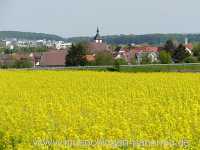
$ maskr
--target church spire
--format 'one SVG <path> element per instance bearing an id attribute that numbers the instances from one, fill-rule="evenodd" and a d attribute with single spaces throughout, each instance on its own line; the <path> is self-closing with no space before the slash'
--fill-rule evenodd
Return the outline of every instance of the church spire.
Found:
<path id="1" fill-rule="evenodd" d="M 99 29 L 99 27 L 97 27 L 97 32 L 94 38 L 94 41 L 97 43 L 102 43 L 103 42 L 99 32 L 100 32 Z"/>

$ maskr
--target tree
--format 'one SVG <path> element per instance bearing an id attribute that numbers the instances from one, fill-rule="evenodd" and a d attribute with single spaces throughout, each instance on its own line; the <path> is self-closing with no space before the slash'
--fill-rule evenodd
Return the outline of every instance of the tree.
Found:
<path id="1" fill-rule="evenodd" d="M 180 44 L 176 49 L 173 55 L 173 58 L 175 62 L 180 63 L 178 62 L 183 62 L 184 59 L 190 56 L 190 55 L 186 50 L 185 46 L 182 44 Z"/>
<path id="2" fill-rule="evenodd" d="M 195 45 L 193 49 L 193 53 L 195 57 L 197 57 L 200 62 L 200 43 L 196 45 Z"/>
<path id="3" fill-rule="evenodd" d="M 76 45 L 73 44 L 69 51 L 67 56 L 66 57 L 66 66 L 83 66 L 87 64 L 85 63 L 87 63 L 85 58 L 84 57 L 86 54 L 86 50 L 85 46 L 81 43 L 80 43 Z"/>
<path id="4" fill-rule="evenodd" d="M 119 52 L 120 51 L 122 47 L 120 46 L 118 46 L 115 48 L 114 49 L 115 52 Z"/>
<path id="5" fill-rule="evenodd" d="M 15 52 L 15 50 L 10 50 L 12 49 L 5 48 L 4 50 L 4 54 L 11 54 Z"/>
<path id="6" fill-rule="evenodd" d="M 104 51 L 100 51 L 102 52 L 98 52 L 96 55 L 96 65 L 113 65 L 114 61 L 114 59 L 112 55 L 112 53 Z"/>
<path id="7" fill-rule="evenodd" d="M 171 54 L 172 56 L 174 52 L 176 48 L 176 47 L 175 43 L 171 40 L 167 40 L 167 41 L 164 46 L 164 50 L 165 50 Z"/>
<path id="8" fill-rule="evenodd" d="M 113 68 L 114 69 L 109 71 L 118 71 L 119 73 L 120 69 L 120 66 L 123 65 L 127 65 L 128 63 L 123 59 L 122 58 L 114 60 Z"/>
<path id="9" fill-rule="evenodd" d="M 172 59 L 170 53 L 163 50 L 164 51 L 160 51 L 159 55 L 160 61 L 162 64 L 168 64 L 172 62 Z"/>
<path id="10" fill-rule="evenodd" d="M 131 59 L 131 63 L 132 65 L 136 65 L 137 63 L 136 56 L 133 56 Z"/>

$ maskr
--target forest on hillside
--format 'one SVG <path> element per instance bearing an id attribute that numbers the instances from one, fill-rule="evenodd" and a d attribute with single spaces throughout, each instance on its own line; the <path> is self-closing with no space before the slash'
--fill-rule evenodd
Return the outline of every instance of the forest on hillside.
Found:
<path id="1" fill-rule="evenodd" d="M 183 43 L 186 37 L 190 40 L 188 41 L 193 43 L 197 42 L 200 42 L 200 34 L 148 34 L 144 35 L 115 35 L 103 36 L 104 41 L 109 44 L 130 44 L 134 43 L 137 44 L 146 43 L 154 45 L 158 45 L 163 44 L 168 40 L 170 39 L 175 40 L 180 43 Z M 74 37 L 72 38 L 68 38 L 67 41 L 76 43 L 80 42 L 84 42 L 91 41 L 92 39 L 92 37 Z"/>
<path id="2" fill-rule="evenodd" d="M 50 34 L 40 33 L 27 32 L 11 31 L 0 31 L 0 38 L 1 40 L 6 39 L 10 39 L 14 38 L 19 39 L 34 40 L 42 40 L 40 39 L 53 40 L 58 41 L 63 40 L 61 41 L 65 40 L 65 39 L 59 36 Z"/>

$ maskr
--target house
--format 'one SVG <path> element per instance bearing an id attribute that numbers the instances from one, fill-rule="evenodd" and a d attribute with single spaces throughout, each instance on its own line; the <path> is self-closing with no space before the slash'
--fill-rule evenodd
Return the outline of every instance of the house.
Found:
<path id="1" fill-rule="evenodd" d="M 27 61 L 32 62 L 33 66 L 36 67 L 54 67 L 65 66 L 65 63 L 67 52 L 66 50 L 51 50 L 47 52 L 31 52 L 33 53 L 20 52 L 9 54 L 4 54 L 0 55 L 0 64 L 3 65 L 11 65 L 15 63 L 15 61 L 19 61 L 23 60 Z"/>
<path id="2" fill-rule="evenodd" d="M 134 51 L 137 63 L 139 64 L 141 63 L 144 56 L 146 56 L 150 59 L 151 63 L 156 62 L 158 61 L 159 53 L 159 48 L 155 46 L 145 45 L 138 45 L 140 46 L 136 46 L 133 48 L 133 52 Z"/>
<path id="3" fill-rule="evenodd" d="M 61 66 L 59 67 L 65 66 L 67 51 L 65 50 L 50 50 L 52 51 L 44 52 L 42 54 L 40 59 L 39 61 L 38 59 L 36 63 L 43 67 L 57 67 Z"/>
<path id="4" fill-rule="evenodd" d="M 36 63 L 35 55 L 34 57 L 33 53 L 27 52 L 29 53 L 25 52 L 19 52 L 11 54 L 13 55 L 13 59 L 17 61 L 22 61 L 31 62 L 31 63 L 33 66 L 34 68 L 36 66 L 35 61 Z"/>
<path id="5" fill-rule="evenodd" d="M 13 50 L 15 45 L 15 42 L 13 41 L 6 41 L 6 48 L 10 48 L 8 49 Z"/>
<path id="6" fill-rule="evenodd" d="M 185 49 L 191 56 L 192 54 L 193 44 L 188 42 L 188 38 L 185 38 L 185 42 L 184 47 L 185 45 Z"/>
<path id="7" fill-rule="evenodd" d="M 123 59 L 129 64 L 131 64 L 131 61 L 134 56 L 134 54 L 132 50 L 128 48 L 121 48 L 117 54 L 114 53 L 115 59 Z"/>
<path id="8" fill-rule="evenodd" d="M 35 67 L 41 66 L 40 65 L 41 58 L 43 53 L 41 52 L 32 52 L 31 54 L 30 52 L 30 57 L 32 57 L 34 66 Z"/>
<path id="9" fill-rule="evenodd" d="M 140 64 L 142 62 L 142 58 L 145 56 L 146 56 L 150 59 L 152 63 L 158 61 L 159 52 L 159 48 L 154 46 L 146 45 L 135 45 L 133 46 L 132 46 L 128 48 L 121 48 L 117 54 L 115 55 L 115 59 L 123 59 L 129 63 L 127 64 L 130 64 L 132 59 L 135 57 L 136 61 L 136 63 Z"/>
<path id="10" fill-rule="evenodd" d="M 72 43 L 65 43 L 64 41 L 60 41 L 56 43 L 56 45 L 55 43 L 56 47 L 57 50 L 66 49 L 72 46 Z"/>
<path id="11" fill-rule="evenodd" d="M 11 66 L 14 65 L 15 62 L 18 61 L 28 61 L 32 63 L 33 65 L 34 63 L 34 58 L 29 54 L 31 53 L 19 52 L 18 53 L 6 54 L 4 54 L 0 55 L 0 64 L 3 65 Z"/>
<path id="12" fill-rule="evenodd" d="M 67 50 L 60 50 L 50 49 L 49 51 L 45 52 L 34 52 L 28 53 L 30 52 L 20 52 L 9 54 L 1 54 L 0 57 L 0 64 L 3 65 L 7 65 L 14 64 L 15 61 L 19 61 L 23 60 L 27 61 L 32 62 L 33 66 L 36 67 L 54 67 L 65 66 L 65 62 L 67 53 Z"/>

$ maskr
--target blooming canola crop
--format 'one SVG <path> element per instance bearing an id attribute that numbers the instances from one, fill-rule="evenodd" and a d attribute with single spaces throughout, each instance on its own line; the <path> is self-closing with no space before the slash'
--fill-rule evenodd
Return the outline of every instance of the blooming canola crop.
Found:
<path id="1" fill-rule="evenodd" d="M 190 73 L 125 73 L 82 71 L 0 71 L 0 149 L 63 149 L 114 149 L 132 149 L 136 148 L 141 149 L 196 149 L 200 148 L 199 138 L 200 132 L 200 74 Z M 129 144 L 118 144 L 121 139 L 129 141 Z M 104 141 L 105 143 L 97 144 L 96 141 Z M 108 140 L 116 143 L 109 144 Z M 154 145 L 147 145 L 152 143 L 154 140 Z M 84 145 L 83 141 L 89 142 Z M 130 145 L 131 141 L 136 143 Z"/>

